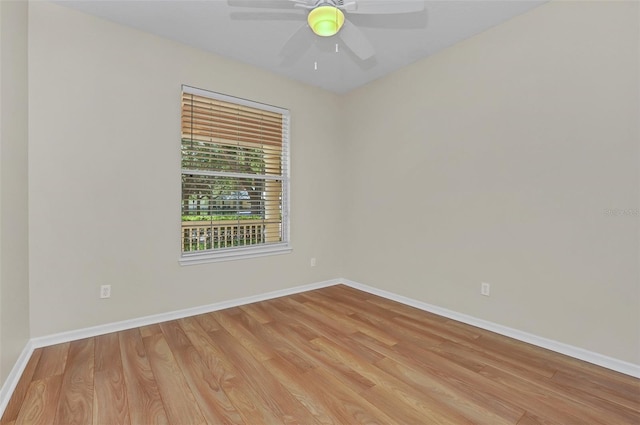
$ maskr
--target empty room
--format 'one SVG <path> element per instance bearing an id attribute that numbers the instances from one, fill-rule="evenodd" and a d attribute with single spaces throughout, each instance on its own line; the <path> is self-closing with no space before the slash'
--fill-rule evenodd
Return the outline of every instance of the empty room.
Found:
<path id="1" fill-rule="evenodd" d="M 639 1 L 491 0 L 168 0 L 162 1 L 0 0 L 0 425 L 293 424 L 640 424 L 640 5 Z"/>

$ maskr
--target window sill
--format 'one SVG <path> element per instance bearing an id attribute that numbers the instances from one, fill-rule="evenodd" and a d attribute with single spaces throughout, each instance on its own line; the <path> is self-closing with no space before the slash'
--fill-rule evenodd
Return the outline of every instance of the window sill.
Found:
<path id="1" fill-rule="evenodd" d="M 211 251 L 183 254 L 179 260 L 180 265 L 184 266 L 208 263 L 229 261 L 260 257 L 274 255 L 287 254 L 292 252 L 292 247 L 288 244 L 272 244 L 272 245 L 256 247 L 230 248 L 215 252 Z"/>

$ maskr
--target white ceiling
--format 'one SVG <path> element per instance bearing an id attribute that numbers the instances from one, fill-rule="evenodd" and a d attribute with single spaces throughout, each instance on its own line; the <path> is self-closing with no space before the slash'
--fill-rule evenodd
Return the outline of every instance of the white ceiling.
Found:
<path id="1" fill-rule="evenodd" d="M 321 38 L 303 30 L 295 37 L 310 37 L 308 41 L 311 46 L 293 63 L 281 54 L 282 49 L 293 34 L 306 24 L 306 10 L 297 8 L 288 10 L 258 9 L 229 6 L 226 0 L 59 0 L 57 3 L 122 24 L 136 28 L 262 68 L 293 79 L 339 93 L 344 93 L 490 28 L 546 2 L 548 0 L 466 0 L 425 1 L 425 12 L 409 15 L 346 15 L 349 20 L 359 27 L 374 47 L 376 56 L 363 62 L 342 45 L 338 37 Z M 238 20 L 238 12 L 260 12 L 262 16 L 286 13 L 290 20 Z"/>

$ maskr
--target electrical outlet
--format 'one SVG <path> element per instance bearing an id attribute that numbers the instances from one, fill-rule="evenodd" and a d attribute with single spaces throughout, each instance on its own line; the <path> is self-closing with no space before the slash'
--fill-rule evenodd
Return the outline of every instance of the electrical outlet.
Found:
<path id="1" fill-rule="evenodd" d="M 486 296 L 490 296 L 490 284 L 488 283 L 483 283 L 485 282 L 481 283 L 481 292 L 480 290 L 481 295 Z"/>
<path id="2" fill-rule="evenodd" d="M 110 298 L 111 294 L 111 285 L 101 285 L 100 290 L 100 298 Z"/>
<path id="3" fill-rule="evenodd" d="M 314 257 L 315 258 L 311 258 L 310 261 L 310 265 L 311 267 L 315 267 L 317 263 L 316 262 L 316 258 Z"/>

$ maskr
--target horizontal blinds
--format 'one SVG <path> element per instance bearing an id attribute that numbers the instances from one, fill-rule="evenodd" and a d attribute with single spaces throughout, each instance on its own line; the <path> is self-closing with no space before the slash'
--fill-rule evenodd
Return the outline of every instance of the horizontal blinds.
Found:
<path id="1" fill-rule="evenodd" d="M 281 114 L 207 98 L 193 94 L 183 92 L 182 107 L 182 138 L 197 141 L 210 142 L 214 139 L 219 141 L 247 147 L 261 147 L 268 145 L 281 149 L 283 134 L 283 118 Z"/>
<path id="2" fill-rule="evenodd" d="M 288 116 L 278 112 L 248 105 L 249 101 L 234 102 L 190 92 L 183 90 L 182 101 L 182 228 L 182 252 L 227 248 L 284 241 L 283 203 L 286 199 L 286 146 L 288 126 Z"/>

